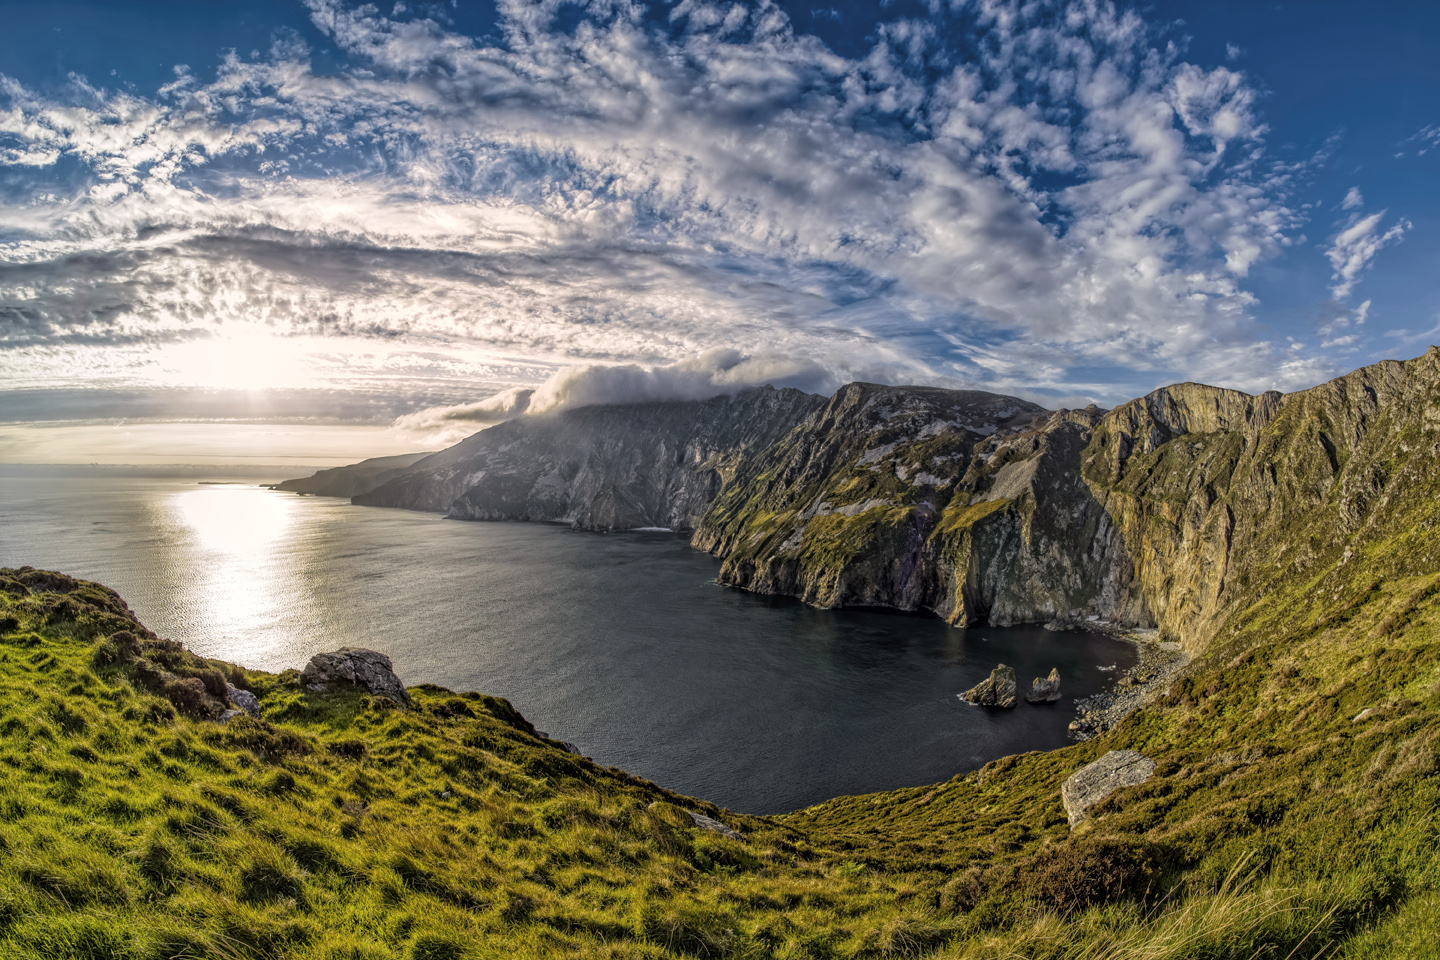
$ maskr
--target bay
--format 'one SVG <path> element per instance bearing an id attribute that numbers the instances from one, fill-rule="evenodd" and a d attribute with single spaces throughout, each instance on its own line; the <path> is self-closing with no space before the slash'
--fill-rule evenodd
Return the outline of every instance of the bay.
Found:
<path id="1" fill-rule="evenodd" d="M 272 671 L 301 667 L 315 653 L 351 644 L 384 651 L 406 684 L 430 683 L 506 697 L 541 730 L 577 744 L 587 757 L 748 814 L 784 812 L 837 796 L 938 782 L 1007 754 L 1064 746 L 1074 699 L 1098 692 L 1134 661 L 1132 647 L 1102 635 L 1051 632 L 1035 627 L 957 629 L 934 618 L 866 610 L 828 611 L 717 586 L 718 561 L 669 533 L 585 534 L 557 525 L 454 522 L 415 512 L 355 507 L 344 501 L 279 493 L 244 483 L 220 484 L 181 479 L 7 477 L 0 480 L 0 565 L 56 569 L 115 587 L 148 626 L 206 656 Z M 1015 667 L 1024 684 L 1058 666 L 1066 695 L 1059 703 L 994 712 L 964 704 L 955 695 L 984 678 L 999 661 Z"/>

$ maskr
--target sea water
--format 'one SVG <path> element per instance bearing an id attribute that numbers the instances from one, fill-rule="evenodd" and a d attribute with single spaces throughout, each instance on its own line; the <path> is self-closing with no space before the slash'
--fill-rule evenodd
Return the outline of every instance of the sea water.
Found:
<path id="1" fill-rule="evenodd" d="M 1100 691 L 1134 660 L 1130 646 L 1101 635 L 1024 628 L 954 628 L 932 617 L 860 610 L 824 610 L 717 586 L 718 561 L 669 533 L 588 534 L 549 524 L 456 522 L 425 513 L 353 506 L 344 500 L 295 496 L 244 483 L 218 484 L 173 479 L 0 477 L 0 566 L 35 565 L 102 582 L 118 590 L 148 626 L 204 655 L 270 671 L 302 667 L 314 653 L 350 644 L 386 652 L 403 680 L 506 697 L 539 728 L 578 747 L 594 760 L 742 812 L 775 814 L 829 798 L 940 781 L 1006 754 L 1064 746 L 1075 699 Z M 984 678 L 999 661 L 1014 667 L 1023 685 L 1058 666 L 1065 696 L 1057 703 L 994 711 L 967 705 L 955 695 Z"/>

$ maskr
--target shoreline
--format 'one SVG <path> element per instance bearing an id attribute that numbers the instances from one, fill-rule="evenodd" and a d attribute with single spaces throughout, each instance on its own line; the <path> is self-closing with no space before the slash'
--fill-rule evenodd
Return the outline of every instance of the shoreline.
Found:
<path id="1" fill-rule="evenodd" d="M 1102 632 L 1135 646 L 1138 657 L 1136 662 L 1119 676 L 1109 690 L 1075 701 L 1075 719 L 1069 724 L 1069 737 L 1078 743 L 1089 740 L 1115 727 L 1133 712 L 1158 698 L 1192 661 L 1193 657 L 1182 649 L 1180 643 L 1160 641 L 1156 630 L 1127 629 L 1107 622 L 1087 625 L 1093 632 Z"/>

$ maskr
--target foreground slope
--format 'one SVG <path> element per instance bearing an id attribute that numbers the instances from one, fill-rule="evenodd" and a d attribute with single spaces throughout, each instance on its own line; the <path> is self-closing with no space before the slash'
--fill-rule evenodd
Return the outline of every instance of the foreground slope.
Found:
<path id="1" fill-rule="evenodd" d="M 1440 868 L 1434 858 L 1440 790 L 1440 585 L 1431 512 L 1415 511 L 1416 524 L 1367 540 L 1345 563 L 1337 553 L 1262 601 L 1162 699 L 1096 740 L 1055 752 L 1011 757 L 940 785 L 833 801 L 777 819 L 738 816 L 577 757 L 541 737 L 502 699 L 413 687 L 408 711 L 363 693 L 309 694 L 293 672 L 274 676 L 197 658 L 147 632 L 108 589 L 31 569 L 0 571 L 0 956 L 50 958 L 867 957 L 1422 957 L 1440 933 Z M 1114 748 L 1138 749 L 1157 763 L 1153 779 L 1112 796 L 1072 833 L 1060 804 L 1060 783 L 1089 761 Z M 213 719 L 227 682 L 257 694 L 264 718 Z M 738 838 L 700 828 L 686 810 L 707 815 L 742 833 Z"/>

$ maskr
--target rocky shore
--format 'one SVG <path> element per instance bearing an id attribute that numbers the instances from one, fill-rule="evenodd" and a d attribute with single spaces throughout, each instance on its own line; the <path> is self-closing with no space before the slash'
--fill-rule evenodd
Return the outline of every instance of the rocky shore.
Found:
<path id="1" fill-rule="evenodd" d="M 1117 638 L 1135 644 L 1138 654 L 1137 662 L 1121 676 L 1110 690 L 1077 701 L 1076 718 L 1069 726 L 1070 737 L 1078 741 L 1088 740 L 1114 727 L 1135 710 L 1162 695 L 1171 682 L 1180 675 L 1192 659 L 1177 643 L 1159 641 L 1153 631 L 1116 633 Z"/>

